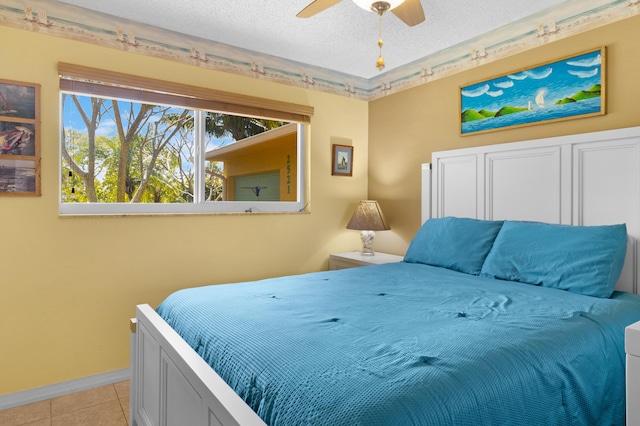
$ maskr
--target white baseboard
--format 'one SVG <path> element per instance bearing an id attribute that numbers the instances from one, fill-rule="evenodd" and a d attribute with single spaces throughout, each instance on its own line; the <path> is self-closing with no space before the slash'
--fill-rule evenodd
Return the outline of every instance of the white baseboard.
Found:
<path id="1" fill-rule="evenodd" d="M 6 395 L 0 396 L 0 410 L 40 401 L 92 388 L 116 383 L 130 379 L 130 368 L 123 369 L 68 381 L 41 387 Z"/>

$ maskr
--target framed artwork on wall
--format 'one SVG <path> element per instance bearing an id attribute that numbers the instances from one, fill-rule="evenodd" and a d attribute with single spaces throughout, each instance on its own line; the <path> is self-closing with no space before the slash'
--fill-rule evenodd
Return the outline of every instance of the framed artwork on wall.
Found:
<path id="1" fill-rule="evenodd" d="M 486 80 L 466 85 L 460 88 L 460 128 L 461 136 L 498 130 L 605 114 L 606 97 L 605 70 L 605 46 L 595 49 L 532 67 L 521 69 Z"/>
<path id="2" fill-rule="evenodd" d="M 40 85 L 0 79 L 0 196 L 8 195 L 19 196 L 40 196 L 40 132 L 39 97 Z"/>
<path id="3" fill-rule="evenodd" d="M 352 176 L 353 152 L 353 147 L 344 145 L 332 144 L 332 175 L 343 176 Z"/>

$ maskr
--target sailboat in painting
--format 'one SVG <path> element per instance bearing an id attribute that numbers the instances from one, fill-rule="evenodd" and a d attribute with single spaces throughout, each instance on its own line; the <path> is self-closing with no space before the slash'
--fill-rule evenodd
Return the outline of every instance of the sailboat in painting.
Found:
<path id="1" fill-rule="evenodd" d="M 544 108 L 545 104 L 545 102 L 544 98 L 545 92 L 544 90 L 540 90 L 536 96 L 535 101 L 538 108 Z"/>
<path id="2" fill-rule="evenodd" d="M 0 115 L 6 116 L 11 115 L 17 114 L 17 110 L 13 109 L 10 109 L 10 108 L 5 96 L 0 92 L 0 102 L 1 100 L 0 109 Z"/>

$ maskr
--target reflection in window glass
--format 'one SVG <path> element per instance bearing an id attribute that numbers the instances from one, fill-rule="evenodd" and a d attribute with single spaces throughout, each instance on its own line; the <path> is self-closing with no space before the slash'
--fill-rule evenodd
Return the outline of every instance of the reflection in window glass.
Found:
<path id="1" fill-rule="evenodd" d="M 298 174 L 299 126 L 294 123 L 236 116 L 215 112 L 186 109 L 179 107 L 96 97 L 73 93 L 62 93 L 61 203 L 78 205 L 92 203 L 169 204 L 212 203 L 224 201 L 249 201 L 254 203 L 268 201 L 298 201 Z"/>

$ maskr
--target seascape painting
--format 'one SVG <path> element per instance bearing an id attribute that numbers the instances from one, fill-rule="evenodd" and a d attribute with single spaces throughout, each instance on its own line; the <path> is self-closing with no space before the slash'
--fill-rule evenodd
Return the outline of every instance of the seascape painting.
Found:
<path id="1" fill-rule="evenodd" d="M 0 193 L 36 193 L 37 189 L 37 184 L 36 179 L 37 173 L 35 161 L 25 160 L 6 160 L 0 159 Z"/>
<path id="2" fill-rule="evenodd" d="M 522 70 L 460 88 L 461 115 L 461 135 L 467 135 L 473 133 L 485 132 L 535 124 L 605 114 L 605 47 L 531 68 Z"/>
<path id="3" fill-rule="evenodd" d="M 8 82 L 4 80 L 0 82 L 0 116 L 35 119 L 36 109 L 36 89 L 33 85 L 21 84 L 17 84 L 17 82 Z"/>

